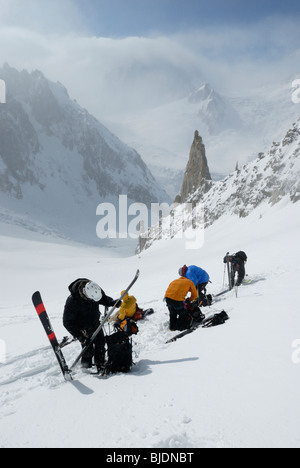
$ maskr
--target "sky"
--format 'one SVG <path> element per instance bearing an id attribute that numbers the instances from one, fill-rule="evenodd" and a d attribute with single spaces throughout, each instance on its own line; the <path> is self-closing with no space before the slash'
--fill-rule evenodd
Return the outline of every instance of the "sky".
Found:
<path id="1" fill-rule="evenodd" d="M 5 24 L 30 28 L 43 32 L 64 33 L 72 32 L 83 33 L 107 37 L 147 36 L 151 34 L 172 34 L 202 27 L 222 25 L 222 26 L 247 25 L 262 21 L 267 18 L 276 15 L 293 17 L 300 14 L 300 1 L 294 0 L 152 0 L 0 0 L 0 9 L 1 13 L 0 24 Z"/>
<path id="2" fill-rule="evenodd" d="M 229 26 L 237 24 L 248 24 L 259 21 L 272 15 L 294 15 L 300 12 L 300 2 L 296 0 L 283 1 L 279 0 L 76 0 L 75 3 L 78 10 L 86 22 L 87 27 L 95 34 L 116 37 L 132 35 L 146 35 L 154 33 L 167 34 L 173 34 L 179 31 L 184 31 L 204 26 L 225 24 Z"/>
<path id="3" fill-rule="evenodd" d="M 220 92 L 229 94 L 240 93 L 252 86 L 262 85 L 272 81 L 300 75 L 300 0 L 37 0 L 0 0 L 0 66 L 6 62 L 17 69 L 40 70 L 51 80 L 62 82 L 74 98 L 99 118 L 102 114 L 120 112 L 129 107 L 133 108 L 159 104 L 179 97 L 207 81 Z"/>

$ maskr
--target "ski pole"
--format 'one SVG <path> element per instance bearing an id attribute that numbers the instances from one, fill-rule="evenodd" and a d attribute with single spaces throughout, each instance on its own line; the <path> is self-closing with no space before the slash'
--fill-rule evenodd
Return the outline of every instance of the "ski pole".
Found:
<path id="1" fill-rule="evenodd" d="M 232 282 L 231 269 L 229 257 L 229 253 L 228 251 L 226 255 L 227 263 L 228 276 L 229 286 L 230 291 L 233 287 Z"/>
<path id="2" fill-rule="evenodd" d="M 225 280 L 226 268 L 226 264 L 224 264 L 224 268 L 223 279 L 223 286 L 222 286 L 224 289 L 225 285 Z"/>

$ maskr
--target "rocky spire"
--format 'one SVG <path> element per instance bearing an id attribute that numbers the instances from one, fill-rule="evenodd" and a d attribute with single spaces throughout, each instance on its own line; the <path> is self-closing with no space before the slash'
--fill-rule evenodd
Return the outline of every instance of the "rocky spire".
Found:
<path id="1" fill-rule="evenodd" d="M 205 148 L 202 137 L 200 136 L 198 131 L 195 131 L 194 140 L 191 147 L 188 164 L 187 165 L 182 185 L 180 195 L 177 196 L 175 202 L 178 203 L 182 203 L 186 202 L 190 195 L 191 195 L 198 189 L 202 187 L 204 193 L 208 191 L 210 187 L 211 176 L 209 170 L 207 161 Z"/>

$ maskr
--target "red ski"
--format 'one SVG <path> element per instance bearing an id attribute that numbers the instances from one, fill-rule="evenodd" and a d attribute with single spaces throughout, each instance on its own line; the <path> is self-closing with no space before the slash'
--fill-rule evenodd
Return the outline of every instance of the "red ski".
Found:
<path id="1" fill-rule="evenodd" d="M 35 292 L 32 297 L 32 301 L 38 315 L 44 328 L 54 352 L 57 359 L 65 380 L 72 380 L 71 372 L 66 362 L 55 334 L 53 329 L 48 315 L 42 300 L 40 292 Z"/>

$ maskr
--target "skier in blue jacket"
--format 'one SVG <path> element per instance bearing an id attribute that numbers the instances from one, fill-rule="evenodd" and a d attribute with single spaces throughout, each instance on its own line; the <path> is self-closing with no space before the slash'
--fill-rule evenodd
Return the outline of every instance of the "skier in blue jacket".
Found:
<path id="1" fill-rule="evenodd" d="M 195 285 L 199 293 L 204 290 L 205 291 L 207 285 L 210 280 L 210 278 L 207 272 L 199 267 L 198 267 L 194 265 L 187 267 L 185 264 L 183 267 L 179 269 L 179 276 L 183 276 L 192 281 Z"/>
<path id="2" fill-rule="evenodd" d="M 212 296 L 209 294 L 207 294 L 206 287 L 210 281 L 210 277 L 208 273 L 204 270 L 199 267 L 192 265 L 188 267 L 185 265 L 179 269 L 179 276 L 183 276 L 193 282 L 196 287 L 198 294 L 198 305 L 203 307 L 212 305 Z M 186 307 L 191 308 L 193 306 L 189 304 Z M 201 314 L 200 308 L 195 310 L 199 310 Z"/>

